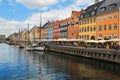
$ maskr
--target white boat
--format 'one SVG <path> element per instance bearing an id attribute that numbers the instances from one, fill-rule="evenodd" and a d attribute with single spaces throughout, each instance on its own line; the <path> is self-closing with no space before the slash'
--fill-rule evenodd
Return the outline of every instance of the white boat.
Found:
<path id="1" fill-rule="evenodd" d="M 35 45 L 34 43 L 33 45 L 27 46 L 26 49 L 28 51 L 44 51 L 45 50 L 45 46 L 38 46 L 37 44 Z"/>
<path id="2" fill-rule="evenodd" d="M 45 47 L 43 46 L 36 46 L 35 48 L 34 46 L 34 51 L 44 51 L 45 49 Z"/>
<path id="3" fill-rule="evenodd" d="M 44 51 L 32 51 L 32 52 L 40 55 L 44 55 L 45 54 Z"/>
<path id="4" fill-rule="evenodd" d="M 34 43 L 30 46 L 26 47 L 26 50 L 29 51 L 44 51 L 45 49 L 45 45 L 44 47 L 43 43 L 39 42 L 40 43 Z M 28 23 L 28 43 L 29 41 L 29 21 Z M 42 21 L 41 23 L 42 19 L 40 22 L 40 30 L 41 28 L 41 27 Z M 42 12 L 41 14 L 41 20 L 42 18 Z M 41 36 L 39 37 L 40 39 L 41 42 Z M 35 34 L 33 35 L 34 37 L 35 39 Z M 40 36 L 41 34 L 41 30 L 40 31 Z"/>
<path id="5" fill-rule="evenodd" d="M 33 51 L 35 49 L 31 46 L 28 46 L 24 49 L 28 51 Z"/>

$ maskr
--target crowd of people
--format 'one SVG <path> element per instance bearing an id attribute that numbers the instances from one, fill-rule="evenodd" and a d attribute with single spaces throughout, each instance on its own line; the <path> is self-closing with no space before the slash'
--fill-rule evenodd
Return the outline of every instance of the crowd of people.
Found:
<path id="1" fill-rule="evenodd" d="M 53 41 L 55 42 L 48 42 L 47 46 L 48 45 L 57 46 L 70 46 L 79 47 L 92 48 L 101 48 L 109 50 L 110 49 L 118 50 L 120 47 L 118 44 L 119 43 L 113 42 L 99 43 L 89 43 L 77 41 L 70 41 L 72 42 L 64 41 L 55 41 L 57 42 Z"/>

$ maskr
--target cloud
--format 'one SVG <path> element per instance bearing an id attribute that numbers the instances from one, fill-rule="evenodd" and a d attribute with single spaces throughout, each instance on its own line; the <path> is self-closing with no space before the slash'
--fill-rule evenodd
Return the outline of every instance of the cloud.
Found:
<path id="1" fill-rule="evenodd" d="M 21 29 L 23 29 L 27 26 L 27 22 L 26 21 L 22 22 L 16 21 L 12 21 L 6 20 L 2 18 L 0 18 L 0 35 L 3 34 L 3 35 L 7 35 L 7 36 L 12 33 L 17 32 L 18 32 L 20 26 Z"/>
<path id="2" fill-rule="evenodd" d="M 64 7 L 61 6 L 57 9 L 52 9 L 46 12 L 43 12 L 42 15 L 42 25 L 46 23 L 45 22 L 49 21 L 47 20 L 53 21 L 51 20 L 55 21 L 58 20 L 62 20 L 71 16 L 72 9 L 73 10 L 81 11 L 79 10 L 83 9 L 79 6 L 85 5 L 87 2 L 87 5 L 83 7 L 86 8 L 88 4 L 89 5 L 94 3 L 94 1 L 92 0 L 83 0 L 85 1 L 77 0 L 73 0 L 73 4 L 69 5 L 70 6 Z M 31 17 L 29 17 L 29 21 L 30 20 L 32 25 L 36 25 L 35 24 L 39 25 L 40 21 L 40 13 L 33 13 Z"/>
<path id="3" fill-rule="evenodd" d="M 67 0 L 61 0 L 61 2 L 65 2 Z"/>
<path id="4" fill-rule="evenodd" d="M 49 20 L 52 21 L 52 20 L 56 21 L 57 20 L 61 20 L 67 18 L 71 16 L 71 11 L 74 10 L 79 10 L 77 11 L 81 10 L 81 6 L 83 5 L 87 5 L 83 7 L 85 8 L 89 5 L 93 4 L 94 2 L 94 0 L 83 0 L 85 1 L 77 0 L 73 0 L 72 4 L 68 5 L 70 6 L 65 7 L 61 6 L 56 9 L 54 9 L 54 8 L 47 11 L 43 11 L 42 16 L 42 25 Z M 19 28 L 20 27 L 23 31 L 23 29 L 28 27 L 28 21 L 29 19 L 30 27 L 31 28 L 35 25 L 40 25 L 40 13 L 33 13 L 31 17 L 28 18 L 24 21 L 13 21 L 15 20 L 10 21 L 2 18 L 0 18 L 0 33 L 3 34 L 8 35 L 14 32 L 18 32 Z M 49 6 L 57 3 L 57 0 L 38 0 L 40 1 L 36 0 L 30 0 L 32 1 L 24 0 L 17 0 L 17 1 L 26 5 L 27 6 L 32 7 L 30 8 L 35 8 L 35 7 L 39 8 L 39 5 L 41 9 L 43 7 L 48 7 L 49 4 Z M 49 1 L 53 1 L 51 3 L 47 4 Z M 43 4 L 45 5 L 43 6 L 38 4 Z M 43 3 L 45 2 L 41 3 L 43 2 L 41 1 L 45 1 L 46 3 Z"/>
<path id="5" fill-rule="evenodd" d="M 29 8 L 34 9 L 46 9 L 50 6 L 54 5 L 55 4 L 59 2 L 56 0 L 17 0 L 15 1 L 24 5 Z"/>
<path id="6" fill-rule="evenodd" d="M 96 1 L 94 0 L 82 0 L 84 1 L 79 0 L 75 0 L 75 5 L 77 6 L 86 5 L 84 4 L 88 5 L 92 4 Z"/>
<path id="7" fill-rule="evenodd" d="M 2 1 L 3 0 L 0 0 L 0 6 L 2 2 Z"/>

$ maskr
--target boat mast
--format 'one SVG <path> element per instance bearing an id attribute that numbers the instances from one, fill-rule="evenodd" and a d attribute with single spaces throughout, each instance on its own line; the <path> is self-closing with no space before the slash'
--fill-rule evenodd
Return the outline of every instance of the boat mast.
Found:
<path id="1" fill-rule="evenodd" d="M 41 39 L 41 32 L 42 20 L 42 12 L 41 10 L 40 17 L 40 41 Z"/>
<path id="2" fill-rule="evenodd" d="M 21 45 L 21 31 L 19 26 L 19 45 Z"/>
<path id="3" fill-rule="evenodd" d="M 19 46 L 20 44 L 20 26 L 19 28 Z"/>
<path id="4" fill-rule="evenodd" d="M 27 44 L 29 45 L 29 19 L 28 22 L 28 39 L 27 42 L 28 40 Z"/>

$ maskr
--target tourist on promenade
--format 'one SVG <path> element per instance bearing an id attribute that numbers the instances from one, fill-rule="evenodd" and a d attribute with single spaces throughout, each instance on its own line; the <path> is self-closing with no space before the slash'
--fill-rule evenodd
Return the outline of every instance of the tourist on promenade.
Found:
<path id="1" fill-rule="evenodd" d="M 116 43 L 114 46 L 115 51 L 116 49 L 117 51 L 119 47 Z"/>
<path id="2" fill-rule="evenodd" d="M 108 44 L 106 48 L 107 50 L 108 52 L 110 48 L 110 47 Z"/>

